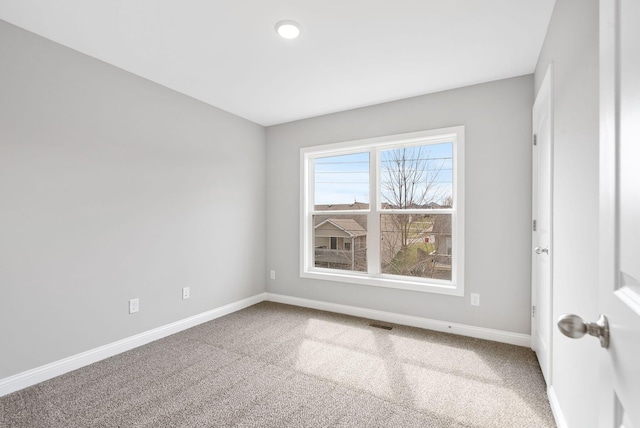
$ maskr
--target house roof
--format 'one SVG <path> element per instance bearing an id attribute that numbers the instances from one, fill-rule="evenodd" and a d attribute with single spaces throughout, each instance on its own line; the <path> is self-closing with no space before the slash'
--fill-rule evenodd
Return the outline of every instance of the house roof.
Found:
<path id="1" fill-rule="evenodd" d="M 345 218 L 330 218 L 318 224 L 315 228 L 317 228 L 327 223 L 329 223 L 338 228 L 342 230 L 348 234 L 353 237 L 362 236 L 366 235 L 367 233 L 366 229 L 365 229 L 353 219 Z"/>

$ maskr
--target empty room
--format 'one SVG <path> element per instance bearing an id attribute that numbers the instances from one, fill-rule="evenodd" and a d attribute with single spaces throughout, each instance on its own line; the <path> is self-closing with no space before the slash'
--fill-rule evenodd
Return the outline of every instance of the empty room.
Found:
<path id="1" fill-rule="evenodd" d="M 0 427 L 499 427 L 640 428 L 640 32 L 640 0 L 293 1 L 289 0 L 152 1 L 0 0 Z"/>

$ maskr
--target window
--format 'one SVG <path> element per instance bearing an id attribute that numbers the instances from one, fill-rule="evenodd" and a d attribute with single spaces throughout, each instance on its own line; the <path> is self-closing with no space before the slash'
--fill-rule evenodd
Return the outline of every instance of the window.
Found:
<path id="1" fill-rule="evenodd" d="M 320 146 L 301 149 L 302 172 L 301 273 L 303 277 L 458 295 L 463 295 L 464 257 L 464 126 Z"/>

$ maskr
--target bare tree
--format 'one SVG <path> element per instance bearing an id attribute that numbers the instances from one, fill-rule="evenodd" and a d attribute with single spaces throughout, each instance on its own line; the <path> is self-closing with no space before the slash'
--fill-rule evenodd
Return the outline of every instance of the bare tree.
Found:
<path id="1" fill-rule="evenodd" d="M 383 152 L 382 163 L 381 190 L 383 207 L 390 209 L 412 209 L 432 207 L 439 202 L 450 203 L 451 198 L 437 182 L 446 161 L 431 159 L 429 151 L 422 146 L 395 149 Z M 383 264 L 387 264 L 382 270 L 403 275 L 412 275 L 411 269 L 431 270 L 433 264 L 425 255 L 427 250 L 421 249 L 417 253 L 408 251 L 410 246 L 419 242 L 425 242 L 429 230 L 433 228 L 433 220 L 427 215 L 394 213 L 383 215 L 381 220 L 383 231 Z"/>

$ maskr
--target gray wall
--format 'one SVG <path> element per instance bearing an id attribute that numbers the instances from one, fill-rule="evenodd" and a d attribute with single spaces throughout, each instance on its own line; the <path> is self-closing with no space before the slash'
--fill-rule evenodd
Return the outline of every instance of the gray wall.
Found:
<path id="1" fill-rule="evenodd" d="M 265 265 L 265 133 L 264 128 L 83 55 L 0 21 L 0 379 L 5 377 L 263 292 Z M 128 299 L 140 297 L 140 313 L 128 315 Z M 181 301 L 181 287 L 191 286 L 191 300 Z"/>
<path id="2" fill-rule="evenodd" d="M 529 310 L 530 306 L 531 132 L 531 110 L 533 102 L 533 77 L 529 75 L 348 111 L 267 128 L 267 268 L 277 270 L 276 280 L 267 280 L 267 291 L 293 296 L 380 310 L 526 334 L 530 332 Z M 466 210 L 465 297 L 457 297 L 336 282 L 301 279 L 299 275 L 300 240 L 299 233 L 300 200 L 300 147 L 444 127 L 466 125 Z M 469 296 L 470 292 L 481 293 L 481 307 L 470 307 Z"/>
<path id="3" fill-rule="evenodd" d="M 554 227 L 553 320 L 565 313 L 575 313 L 589 320 L 597 320 L 598 236 L 598 147 L 599 126 L 598 84 L 598 2 L 594 0 L 557 0 L 544 45 L 535 71 L 535 86 L 539 89 L 549 63 L 553 63 L 554 71 L 553 102 L 554 114 L 554 187 Z M 592 392 L 598 391 L 597 370 L 585 370 L 586 367 L 598 367 L 599 343 L 594 340 L 571 340 L 563 336 L 554 327 L 552 383 L 569 427 L 588 427 L 597 425 L 597 394 Z"/>

